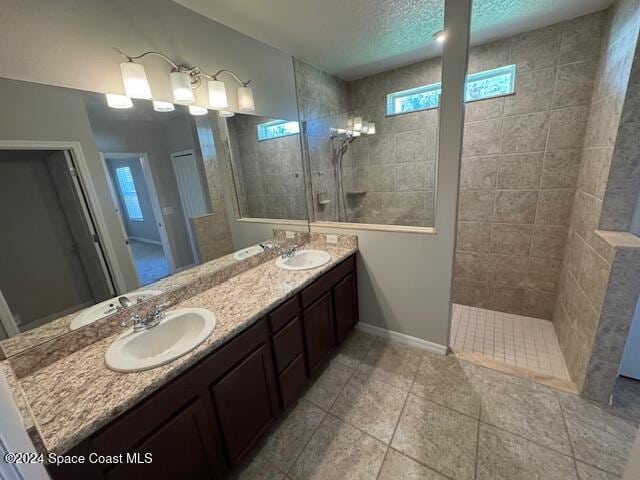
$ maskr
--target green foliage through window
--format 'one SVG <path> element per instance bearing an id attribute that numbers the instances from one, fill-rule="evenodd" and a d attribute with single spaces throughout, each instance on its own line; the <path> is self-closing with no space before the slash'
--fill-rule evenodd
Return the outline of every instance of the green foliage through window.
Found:
<path id="1" fill-rule="evenodd" d="M 277 120 L 268 122 L 257 125 L 257 133 L 259 141 L 268 140 L 295 134 L 299 134 L 299 123 L 295 121 Z"/>
<path id="2" fill-rule="evenodd" d="M 465 88 L 465 102 L 469 102 L 502 96 L 513 94 L 515 90 L 516 69 L 515 64 L 495 69 L 476 73 L 467 76 Z M 439 98 L 441 94 L 441 82 L 402 91 L 387 94 L 387 115 L 393 115 L 437 108 L 439 104 Z"/>

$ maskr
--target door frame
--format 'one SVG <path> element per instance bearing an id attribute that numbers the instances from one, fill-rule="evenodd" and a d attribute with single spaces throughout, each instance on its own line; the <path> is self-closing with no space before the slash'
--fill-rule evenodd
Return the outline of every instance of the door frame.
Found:
<path id="1" fill-rule="evenodd" d="M 128 242 L 128 238 L 118 198 L 118 193 L 112 179 L 107 162 L 111 159 L 124 159 L 137 158 L 140 163 L 143 173 L 143 178 L 148 191 L 157 227 L 159 232 L 162 249 L 169 265 L 170 274 L 176 273 L 176 268 L 174 259 L 165 225 L 165 220 L 163 215 L 148 158 L 148 154 L 143 152 L 124 153 L 120 152 L 115 153 L 109 152 L 99 152 L 101 163 L 106 175 L 113 205 L 116 212 L 123 237 L 127 240 L 128 251 L 135 270 L 139 285 L 140 287 L 140 280 L 131 248 Z"/>
<path id="2" fill-rule="evenodd" d="M 180 197 L 181 207 L 185 221 L 186 226 L 189 237 L 194 263 L 186 267 L 191 267 L 201 262 L 201 260 L 194 231 L 186 213 L 180 192 L 180 186 L 178 185 L 178 196 Z M 175 159 L 186 155 L 191 154 L 197 162 L 196 154 L 194 148 L 170 153 L 172 167 L 174 176 L 176 176 L 175 169 Z M 201 184 L 201 188 L 204 195 L 204 186 Z"/>
<path id="3" fill-rule="evenodd" d="M 67 159 L 67 164 L 76 171 L 76 175 L 72 174 L 76 191 L 80 198 L 88 225 L 99 238 L 96 246 L 107 281 L 115 294 L 127 291 L 125 280 L 118 266 L 117 257 L 112 240 L 108 234 L 106 223 L 96 191 L 94 182 L 89 174 L 88 164 L 80 142 L 74 141 L 44 141 L 22 140 L 0 140 L 0 150 L 36 150 L 63 151 Z M 98 247 L 103 246 L 104 252 Z"/>

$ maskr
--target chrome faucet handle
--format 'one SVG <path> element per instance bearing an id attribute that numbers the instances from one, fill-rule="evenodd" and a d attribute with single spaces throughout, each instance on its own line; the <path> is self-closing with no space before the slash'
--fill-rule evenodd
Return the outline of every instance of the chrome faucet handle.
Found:
<path id="1" fill-rule="evenodd" d="M 163 319 L 166 314 L 165 309 L 171 305 L 170 302 L 166 302 L 155 306 L 153 311 L 148 317 L 145 323 L 147 328 L 151 328 L 159 324 L 159 322 Z"/>
<path id="2" fill-rule="evenodd" d="M 131 316 L 129 320 L 122 320 L 121 324 L 120 325 L 124 327 L 128 326 L 130 322 L 133 324 L 133 331 L 138 331 L 142 330 L 147 327 L 145 322 L 140 315 L 136 314 L 136 315 Z"/>

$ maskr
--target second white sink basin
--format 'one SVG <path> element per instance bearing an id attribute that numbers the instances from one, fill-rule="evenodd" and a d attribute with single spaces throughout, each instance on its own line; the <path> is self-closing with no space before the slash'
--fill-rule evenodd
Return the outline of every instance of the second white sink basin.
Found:
<path id="1" fill-rule="evenodd" d="M 237 251 L 233 253 L 233 258 L 238 261 L 240 261 L 256 255 L 263 252 L 263 248 L 259 245 L 254 245 Z"/>
<path id="2" fill-rule="evenodd" d="M 286 270 L 304 270 L 316 268 L 324 265 L 331 260 L 331 256 L 328 252 L 320 250 L 300 250 L 290 257 L 286 258 L 278 257 L 276 261 L 276 266 Z"/>
<path id="3" fill-rule="evenodd" d="M 209 337 L 216 325 L 216 317 L 211 311 L 200 308 L 188 308 L 169 311 L 157 326 L 137 332 L 130 328 L 117 338 L 108 349 L 105 355 L 106 366 L 112 370 L 120 372 L 129 372 L 140 371 L 155 368 L 168 363 L 193 350 Z"/>

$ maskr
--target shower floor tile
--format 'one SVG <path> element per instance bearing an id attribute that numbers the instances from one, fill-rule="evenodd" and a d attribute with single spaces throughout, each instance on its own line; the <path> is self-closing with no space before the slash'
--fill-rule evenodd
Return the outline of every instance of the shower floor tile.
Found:
<path id="1" fill-rule="evenodd" d="M 463 305 L 453 304 L 452 325 L 450 347 L 455 351 L 479 354 L 514 367 L 525 369 L 564 380 L 570 380 L 552 322 L 546 320 L 501 312 Z"/>

